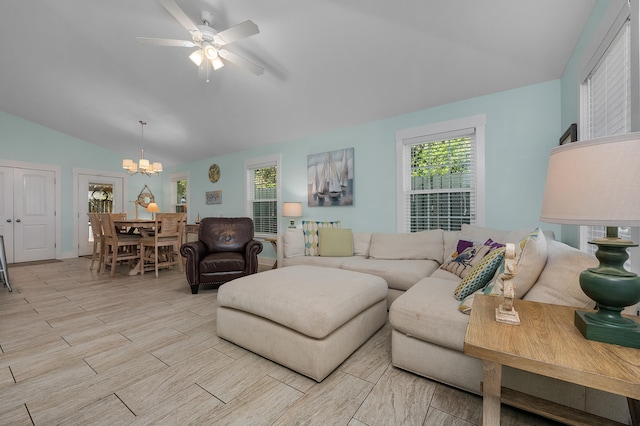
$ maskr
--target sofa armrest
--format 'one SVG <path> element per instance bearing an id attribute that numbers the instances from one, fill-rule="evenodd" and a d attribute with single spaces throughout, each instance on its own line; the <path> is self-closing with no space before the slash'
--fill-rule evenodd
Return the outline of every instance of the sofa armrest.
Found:
<path id="1" fill-rule="evenodd" d="M 187 280 L 190 286 L 199 286 L 199 279 L 198 266 L 202 257 L 204 257 L 206 250 L 205 244 L 202 241 L 198 240 L 191 242 L 187 242 L 180 247 L 180 253 L 186 260 L 185 272 Z"/>
<path id="2" fill-rule="evenodd" d="M 258 254 L 262 252 L 263 248 L 262 242 L 254 239 L 247 243 L 245 250 L 245 273 L 248 274 L 256 273 L 258 270 Z"/>

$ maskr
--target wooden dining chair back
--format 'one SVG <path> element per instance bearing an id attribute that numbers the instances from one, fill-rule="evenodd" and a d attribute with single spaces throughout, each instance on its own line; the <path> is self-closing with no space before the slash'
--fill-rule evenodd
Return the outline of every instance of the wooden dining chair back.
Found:
<path id="1" fill-rule="evenodd" d="M 153 236 L 145 237 L 141 238 L 141 268 L 140 273 L 144 275 L 145 265 L 152 265 L 153 263 L 156 277 L 158 277 L 158 268 L 170 268 L 174 265 L 179 265 L 182 272 L 183 267 L 179 249 L 182 243 L 186 218 L 186 213 L 157 213 L 155 221 L 155 231 Z"/>
<path id="2" fill-rule="evenodd" d="M 100 219 L 98 213 L 92 212 L 87 213 L 92 234 L 93 241 L 92 260 L 90 266 L 91 271 L 96 260 L 98 260 L 98 265 L 97 272 L 100 272 L 102 267 L 103 261 L 103 256 L 105 251 L 104 244 L 104 238 L 101 224 Z"/>
<path id="3" fill-rule="evenodd" d="M 111 216 L 113 220 L 127 220 L 127 214 L 125 213 L 111 213 Z M 115 227 L 117 233 L 124 234 L 126 234 L 128 231 L 126 227 L 118 226 Z"/>
<path id="4" fill-rule="evenodd" d="M 113 215 L 109 213 L 99 213 L 102 226 L 104 238 L 105 249 L 103 257 L 105 268 L 110 262 L 110 277 L 114 276 L 117 263 L 125 261 L 131 264 L 136 260 L 140 260 L 140 235 L 122 234 L 117 232 Z"/>

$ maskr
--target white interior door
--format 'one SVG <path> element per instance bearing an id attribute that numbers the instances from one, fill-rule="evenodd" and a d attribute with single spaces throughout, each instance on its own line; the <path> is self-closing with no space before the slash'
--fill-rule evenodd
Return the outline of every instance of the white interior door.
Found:
<path id="1" fill-rule="evenodd" d="M 13 248 L 14 240 L 14 230 L 13 197 L 13 177 L 14 169 L 10 167 L 0 167 L 0 235 L 3 235 L 7 263 L 14 263 L 14 252 Z"/>
<path id="2" fill-rule="evenodd" d="M 112 202 L 106 212 L 125 212 L 124 203 L 124 178 L 113 176 L 96 175 L 81 173 L 77 173 L 78 191 L 77 195 L 78 215 L 78 256 L 92 255 L 93 246 L 92 235 L 90 231 L 87 214 L 89 211 L 89 198 L 92 191 L 90 188 L 97 186 L 108 186 L 112 188 Z"/>
<path id="3" fill-rule="evenodd" d="M 56 255 L 55 246 L 56 239 L 55 222 L 55 176 L 54 171 L 14 168 L 13 180 L 14 184 L 13 200 L 14 262 L 20 262 L 50 259 L 55 259 Z"/>

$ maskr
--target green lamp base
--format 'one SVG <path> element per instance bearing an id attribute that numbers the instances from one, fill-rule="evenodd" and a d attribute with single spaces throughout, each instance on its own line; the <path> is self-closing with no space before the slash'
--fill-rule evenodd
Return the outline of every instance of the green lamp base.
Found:
<path id="1" fill-rule="evenodd" d="M 640 301 L 640 277 L 634 273 L 626 270 L 624 264 L 628 258 L 627 248 L 638 245 L 629 241 L 610 236 L 590 242 L 598 246 L 596 256 L 600 262 L 598 267 L 587 269 L 580 274 L 580 285 L 585 294 L 596 302 L 597 312 L 575 311 L 574 324 L 586 339 L 628 347 L 640 348 L 640 324 L 630 318 L 623 317 L 621 313 L 625 307 L 633 305 Z"/>
<path id="2" fill-rule="evenodd" d="M 597 315 L 600 311 L 596 313 L 575 310 L 574 324 L 585 338 L 589 340 L 620 345 L 633 348 L 640 348 L 640 324 L 628 318 L 619 317 L 624 320 L 628 320 L 628 322 L 620 323 L 603 322 L 598 319 Z"/>

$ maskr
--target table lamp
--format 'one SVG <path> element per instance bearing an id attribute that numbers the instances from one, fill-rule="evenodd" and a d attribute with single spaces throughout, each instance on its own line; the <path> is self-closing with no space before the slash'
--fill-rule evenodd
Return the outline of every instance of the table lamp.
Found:
<path id="1" fill-rule="evenodd" d="M 157 203 L 153 202 L 150 202 L 146 208 L 146 211 L 152 213 L 152 220 L 155 220 L 155 213 L 160 211 L 159 207 L 158 207 Z"/>
<path id="2" fill-rule="evenodd" d="M 583 271 L 580 276 L 580 285 L 585 294 L 596 302 L 597 312 L 575 310 L 574 323 L 586 339 L 640 349 L 640 323 L 620 315 L 623 309 L 640 301 L 640 277 L 624 268 L 628 255 L 627 249 L 639 245 L 618 237 L 618 226 L 640 226 L 640 133 L 630 133 L 586 141 L 581 141 L 556 147 L 551 152 L 540 220 L 551 223 L 577 225 L 606 226 L 606 237 L 588 242 L 597 246 L 596 256 L 600 265 Z"/>
<path id="3" fill-rule="evenodd" d="M 289 228 L 295 228 L 295 220 L 294 218 L 302 216 L 302 202 L 284 202 L 282 212 L 283 217 L 291 217 L 290 224 Z"/>

